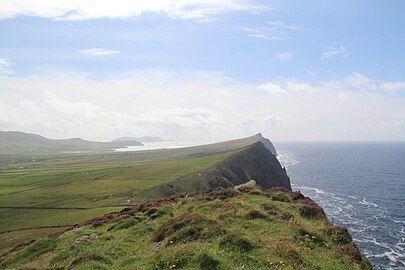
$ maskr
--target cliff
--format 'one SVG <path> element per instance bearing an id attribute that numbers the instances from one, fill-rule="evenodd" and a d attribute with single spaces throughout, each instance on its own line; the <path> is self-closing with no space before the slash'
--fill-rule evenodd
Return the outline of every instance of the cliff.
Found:
<path id="1" fill-rule="evenodd" d="M 282 187 L 291 190 L 290 180 L 285 170 L 280 164 L 276 157 L 273 153 L 277 153 L 269 140 L 263 138 L 264 143 L 259 141 L 251 145 L 222 161 L 212 167 L 202 171 L 186 175 L 168 183 L 162 184 L 153 188 L 153 194 L 159 197 L 164 197 L 172 195 L 176 193 L 186 192 L 207 191 L 220 187 L 226 188 L 245 183 L 251 180 L 255 180 L 258 185 L 265 189 L 276 187 Z"/>
<path id="2" fill-rule="evenodd" d="M 270 140 L 264 137 L 263 137 L 261 133 L 259 133 L 253 137 L 256 137 L 259 142 L 263 143 L 264 147 L 268 150 L 274 155 L 277 156 L 278 153 L 277 153 L 276 149 Z"/>

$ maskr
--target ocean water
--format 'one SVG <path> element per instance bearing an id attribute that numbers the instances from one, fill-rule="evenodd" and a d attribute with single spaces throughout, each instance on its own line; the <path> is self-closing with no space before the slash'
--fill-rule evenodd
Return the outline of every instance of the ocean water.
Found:
<path id="1" fill-rule="evenodd" d="M 176 141 L 163 141 L 161 142 L 155 142 L 145 143 L 144 142 L 142 146 L 129 146 L 125 148 L 119 148 L 114 150 L 117 152 L 132 152 L 150 150 L 163 149 L 167 149 L 180 148 L 194 146 L 200 145 L 202 143 L 187 141 L 178 142 Z"/>
<path id="2" fill-rule="evenodd" d="M 405 143 L 276 143 L 275 145 L 279 153 L 278 159 L 286 167 L 292 183 L 293 189 L 300 190 L 303 194 L 312 198 L 323 207 L 328 216 L 335 224 L 347 227 L 360 249 L 371 261 L 375 269 L 405 269 Z"/>

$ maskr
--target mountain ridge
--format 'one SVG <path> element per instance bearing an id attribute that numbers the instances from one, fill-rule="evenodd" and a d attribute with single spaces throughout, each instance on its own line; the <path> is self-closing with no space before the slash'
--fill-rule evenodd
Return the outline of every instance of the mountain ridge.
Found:
<path id="1" fill-rule="evenodd" d="M 129 146 L 140 146 L 144 144 L 136 141 L 102 142 L 99 142 L 86 140 L 76 137 L 77 138 L 59 139 L 50 139 L 34 133 L 27 133 L 19 131 L 0 131 L 0 150 L 7 151 L 29 151 L 33 152 L 52 151 L 103 151 L 112 150 L 118 148 L 123 148 Z"/>

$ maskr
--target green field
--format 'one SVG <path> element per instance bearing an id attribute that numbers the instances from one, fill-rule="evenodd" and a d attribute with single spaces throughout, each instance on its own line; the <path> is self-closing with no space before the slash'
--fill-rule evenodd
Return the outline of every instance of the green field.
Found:
<path id="1" fill-rule="evenodd" d="M 22 269 L 201 269 L 205 270 L 226 269 L 305 269 L 366 270 L 371 269 L 370 263 L 360 252 L 345 229 L 331 225 L 322 210 L 308 199 L 291 192 L 263 191 L 255 188 L 238 191 L 231 188 L 218 190 L 195 196 L 173 198 L 171 202 L 166 204 L 152 204 L 137 212 L 116 214 L 115 220 L 107 220 L 91 223 L 56 237 L 44 237 L 22 251 L 7 258 L 0 267 Z"/>
<path id="2" fill-rule="evenodd" d="M 179 149 L 118 153 L 107 152 L 74 154 L 48 153 L 18 155 L 20 154 L 0 154 L 0 254 L 22 241 L 30 240 L 103 214 L 122 209 L 124 205 L 133 204 L 153 197 L 150 190 L 155 186 L 193 172 L 205 169 L 215 164 L 255 141 L 257 137 L 251 137 L 244 139 L 209 145 Z"/>

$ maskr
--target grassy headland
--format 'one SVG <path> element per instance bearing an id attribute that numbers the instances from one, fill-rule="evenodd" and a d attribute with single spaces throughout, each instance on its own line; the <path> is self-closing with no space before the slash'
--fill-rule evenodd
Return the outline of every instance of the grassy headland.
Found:
<path id="1" fill-rule="evenodd" d="M 230 189 L 217 189 L 212 192 L 173 196 L 169 199 L 159 200 L 146 205 L 141 205 L 91 220 L 61 234 L 42 238 L 26 248 L 5 258 L 2 267 L 29 269 L 211 269 L 371 269 L 370 264 L 356 247 L 346 229 L 333 226 L 327 219 L 321 208 L 300 194 L 282 190 L 263 191 L 256 188 L 247 188 L 240 190 Z"/>
<path id="2" fill-rule="evenodd" d="M 66 154 L 53 152 L 14 154 L 0 153 L 0 253 L 5 252 L 15 245 L 25 241 L 29 241 L 75 224 L 96 216 L 121 209 L 126 205 L 145 200 L 152 196 L 151 189 L 156 186 L 189 174 L 206 169 L 234 154 L 258 140 L 257 135 L 243 139 L 207 145 L 177 149 L 166 149 L 149 151 L 116 153 L 112 152 L 97 152 Z"/>

